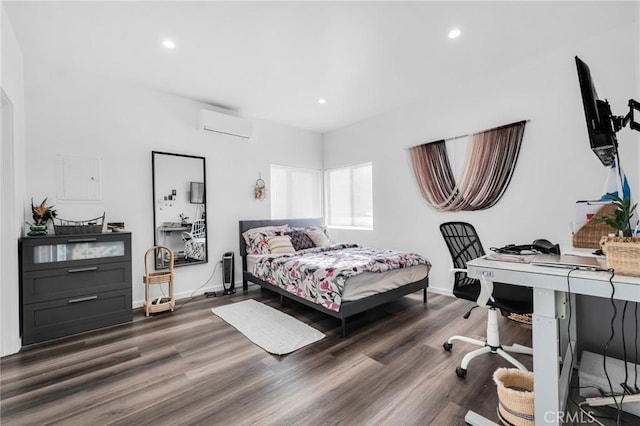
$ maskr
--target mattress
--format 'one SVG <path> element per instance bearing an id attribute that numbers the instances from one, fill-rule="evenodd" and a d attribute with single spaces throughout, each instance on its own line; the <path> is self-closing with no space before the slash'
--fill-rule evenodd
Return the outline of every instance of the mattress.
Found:
<path id="1" fill-rule="evenodd" d="M 342 301 L 355 301 L 375 294 L 382 293 L 425 278 L 428 274 L 429 268 L 426 264 L 419 265 L 377 273 L 378 272 L 364 272 L 347 279 L 344 288 L 342 296 Z M 273 255 L 257 255 L 247 254 L 247 271 L 254 274 L 254 269 L 256 262 L 262 257 L 271 256 Z"/>

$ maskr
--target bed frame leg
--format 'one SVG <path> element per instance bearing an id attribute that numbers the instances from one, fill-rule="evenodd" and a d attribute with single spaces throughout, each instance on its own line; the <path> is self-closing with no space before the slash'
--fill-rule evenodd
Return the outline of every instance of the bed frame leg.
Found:
<path id="1" fill-rule="evenodd" d="M 248 291 L 248 281 L 244 279 L 243 278 L 242 285 L 243 291 Z"/>
<path id="2" fill-rule="evenodd" d="M 341 318 L 342 326 L 342 337 L 345 338 L 346 338 L 346 320 L 345 318 Z"/>
<path id="3" fill-rule="evenodd" d="M 280 295 L 280 299 L 281 307 L 284 307 L 285 305 L 285 299 L 283 295 Z"/>
<path id="4" fill-rule="evenodd" d="M 427 303 L 427 290 L 425 287 L 423 290 L 423 303 Z"/>

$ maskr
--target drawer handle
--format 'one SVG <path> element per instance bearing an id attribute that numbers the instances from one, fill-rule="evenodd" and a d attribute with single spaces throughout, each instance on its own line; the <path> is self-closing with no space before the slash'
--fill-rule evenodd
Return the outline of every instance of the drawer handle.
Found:
<path id="1" fill-rule="evenodd" d="M 77 239 L 68 239 L 68 243 L 72 243 L 87 242 L 92 242 L 97 241 L 97 238 L 81 238 Z"/>
<path id="2" fill-rule="evenodd" d="M 69 268 L 68 273 L 76 273 L 81 272 L 94 271 L 98 270 L 98 267 L 96 266 L 92 266 L 94 267 L 89 267 L 70 269 Z"/>
<path id="3" fill-rule="evenodd" d="M 83 302 L 97 299 L 99 297 L 96 295 L 93 296 L 83 297 L 82 298 L 72 299 L 68 301 L 69 304 Z"/>

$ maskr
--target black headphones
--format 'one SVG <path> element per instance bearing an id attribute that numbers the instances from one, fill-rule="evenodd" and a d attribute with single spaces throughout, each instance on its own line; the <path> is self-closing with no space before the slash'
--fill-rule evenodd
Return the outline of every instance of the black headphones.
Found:
<path id="1" fill-rule="evenodd" d="M 536 239 L 532 244 L 522 245 L 518 245 L 510 244 L 500 248 L 491 248 L 491 250 L 498 253 L 509 254 L 521 254 L 522 251 L 534 251 L 545 254 L 551 254 L 560 255 L 560 248 L 558 244 L 554 244 L 549 241 L 545 239 Z"/>

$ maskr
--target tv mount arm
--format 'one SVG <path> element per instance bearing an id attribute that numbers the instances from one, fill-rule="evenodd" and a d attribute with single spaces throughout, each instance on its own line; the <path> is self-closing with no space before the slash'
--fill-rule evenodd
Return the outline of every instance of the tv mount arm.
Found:
<path id="1" fill-rule="evenodd" d="M 611 118 L 613 126 L 615 132 L 619 131 L 629 123 L 631 129 L 638 131 L 640 131 L 640 123 L 634 120 L 634 108 L 640 114 L 640 102 L 630 99 L 628 103 L 629 109 L 629 113 L 625 116 L 612 116 Z"/>

